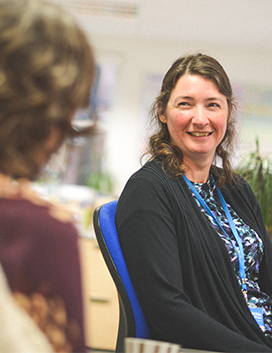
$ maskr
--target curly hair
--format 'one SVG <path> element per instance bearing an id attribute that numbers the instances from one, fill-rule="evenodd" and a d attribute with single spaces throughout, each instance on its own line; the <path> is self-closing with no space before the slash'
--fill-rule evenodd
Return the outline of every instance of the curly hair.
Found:
<path id="1" fill-rule="evenodd" d="M 222 94 L 226 96 L 229 112 L 228 122 L 226 132 L 224 137 L 216 149 L 215 158 L 219 157 L 222 161 L 223 172 L 220 174 L 220 169 L 212 167 L 215 174 L 219 177 L 218 183 L 221 188 L 227 182 L 232 180 L 233 174 L 230 162 L 230 156 L 235 136 L 235 120 L 232 113 L 234 106 L 234 102 L 231 84 L 227 75 L 220 63 L 212 57 L 198 53 L 198 54 L 182 57 L 176 60 L 166 74 L 163 80 L 161 90 L 151 108 L 150 114 L 153 122 L 157 125 L 157 130 L 150 138 L 147 154 L 151 155 L 151 159 L 157 158 L 161 160 L 163 164 L 163 168 L 171 171 L 175 177 L 183 174 L 185 169 L 183 162 L 183 155 L 179 148 L 172 144 L 167 125 L 160 120 L 159 115 L 165 115 L 167 106 L 171 93 L 180 77 L 186 74 L 195 75 L 199 75 L 214 82 Z"/>
<path id="2" fill-rule="evenodd" d="M 33 179 L 41 167 L 40 163 L 35 156 L 35 151 L 45 143 L 53 129 L 57 128 L 59 132 L 59 146 L 71 130 L 71 118 L 77 108 L 86 107 L 89 103 L 95 69 L 93 52 L 87 37 L 83 31 L 72 17 L 62 9 L 57 6 L 41 0 L 0 0 L 0 170 L 4 173 L 17 178 L 22 177 Z M 46 151 L 48 159 L 54 151 Z"/>

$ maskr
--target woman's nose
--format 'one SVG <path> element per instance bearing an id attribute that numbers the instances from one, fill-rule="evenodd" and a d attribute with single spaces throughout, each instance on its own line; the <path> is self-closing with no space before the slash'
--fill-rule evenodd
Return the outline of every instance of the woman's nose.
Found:
<path id="1" fill-rule="evenodd" d="M 208 121 L 207 113 L 204 108 L 205 107 L 196 107 L 193 112 L 192 123 L 198 125 L 204 126 L 208 124 L 209 120 Z"/>

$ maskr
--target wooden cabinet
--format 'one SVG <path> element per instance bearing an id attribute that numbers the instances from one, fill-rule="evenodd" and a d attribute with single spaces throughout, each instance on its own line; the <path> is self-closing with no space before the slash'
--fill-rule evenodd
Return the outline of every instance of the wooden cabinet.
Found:
<path id="1" fill-rule="evenodd" d="M 92 239 L 82 238 L 80 240 L 80 247 L 82 263 L 83 287 L 86 336 L 86 343 L 88 347 L 107 350 L 115 350 L 119 321 L 119 306 L 116 288 L 104 261 L 96 240 Z"/>

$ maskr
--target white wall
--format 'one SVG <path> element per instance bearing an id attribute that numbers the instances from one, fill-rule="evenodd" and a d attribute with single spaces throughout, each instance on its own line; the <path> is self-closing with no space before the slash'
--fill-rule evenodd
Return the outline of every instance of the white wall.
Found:
<path id="1" fill-rule="evenodd" d="M 272 85 L 272 50 L 267 52 L 261 52 L 254 48 L 250 49 L 223 47 L 211 47 L 194 44 L 147 40 L 133 38 L 101 36 L 90 36 L 98 61 L 112 57 L 118 64 L 118 78 L 114 95 L 114 100 L 107 127 L 108 134 L 105 161 L 107 167 L 115 178 L 117 195 L 120 193 L 130 175 L 140 168 L 140 157 L 146 130 L 148 127 L 142 116 L 142 91 L 145 75 L 149 73 L 164 74 L 175 59 L 180 56 L 198 51 L 214 56 L 222 64 L 232 81 L 248 83 Z"/>

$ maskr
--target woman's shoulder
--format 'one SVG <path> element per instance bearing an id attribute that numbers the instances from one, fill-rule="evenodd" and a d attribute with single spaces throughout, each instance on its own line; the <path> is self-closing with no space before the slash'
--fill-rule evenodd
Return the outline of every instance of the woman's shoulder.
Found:
<path id="1" fill-rule="evenodd" d="M 125 192 L 126 194 L 133 193 L 138 193 L 138 195 L 143 194 L 148 194 L 156 192 L 163 193 L 163 190 L 167 190 L 169 187 L 169 181 L 171 184 L 171 178 L 166 173 L 163 169 L 161 163 L 156 160 L 151 160 L 146 163 L 137 171 L 129 178 L 124 187 L 122 194 Z"/>
<path id="2" fill-rule="evenodd" d="M 221 190 L 224 196 L 231 199 L 231 200 L 235 200 L 235 202 L 239 200 L 243 200 L 243 202 L 254 203 L 256 198 L 253 192 L 251 187 L 245 178 L 244 178 L 237 173 L 238 172 L 233 171 L 232 179 L 224 184 L 224 185 Z M 215 180 L 217 179 L 215 176 Z"/>
<path id="3" fill-rule="evenodd" d="M 28 220 L 37 219 L 41 222 L 42 219 L 50 220 L 51 218 L 53 222 L 59 222 L 64 224 L 74 222 L 74 217 L 72 213 L 69 209 L 62 205 L 56 202 L 52 202 L 48 200 L 44 199 L 40 196 L 36 196 L 35 198 L 20 198 L 12 199 L 0 198 L 0 207 L 2 215 L 5 211 L 12 217 L 19 219 L 23 219 L 27 216 Z"/>
<path id="4" fill-rule="evenodd" d="M 69 233 L 73 238 L 77 232 L 74 223 L 74 218 L 72 212 L 60 204 L 51 201 L 45 198 L 34 188 L 32 183 L 24 182 L 22 183 L 15 183 L 10 188 L 6 188 L 4 192 L 0 193 L 0 215 L 1 233 L 9 234 L 13 232 L 15 238 L 15 234 L 27 233 L 29 237 L 45 234 L 49 237 L 55 237 L 56 234 L 60 238 L 62 233 L 69 237 Z"/>
<path id="5" fill-rule="evenodd" d="M 178 194 L 179 196 L 181 192 L 180 184 L 181 186 L 180 178 L 176 178 L 168 173 L 164 170 L 160 161 L 154 159 L 154 160 L 149 161 L 140 169 L 129 178 L 119 198 L 118 205 L 122 205 L 133 204 L 134 206 L 138 204 L 144 205 L 157 204 L 174 204 Z"/>
<path id="6" fill-rule="evenodd" d="M 223 187 L 224 190 L 226 191 L 237 190 L 245 188 L 250 188 L 250 187 L 247 181 L 234 170 L 232 172 L 232 176 L 230 181 L 226 181 Z M 212 173 L 216 182 L 222 177 L 224 176 L 224 172 L 222 168 L 217 166 L 212 166 Z"/>
<path id="7" fill-rule="evenodd" d="M 14 209 L 14 212 L 19 211 L 23 214 L 26 212 L 30 212 L 32 214 L 41 213 L 50 215 L 53 218 L 65 223 L 68 222 L 73 221 L 73 217 L 71 212 L 66 208 L 60 204 L 55 202 L 50 201 L 50 200 L 37 191 L 34 184 L 28 180 L 23 179 L 21 180 L 14 181 L 7 176 L 0 174 L 0 204 L 2 208 L 8 207 Z"/>
<path id="8" fill-rule="evenodd" d="M 167 180 L 171 181 L 176 179 L 170 171 L 164 169 L 163 166 L 162 162 L 158 159 L 153 159 L 149 161 L 148 161 L 137 171 L 131 176 L 129 180 L 145 179 L 148 180 L 152 181 L 156 180 L 158 183 L 159 181 L 163 183 Z"/>

